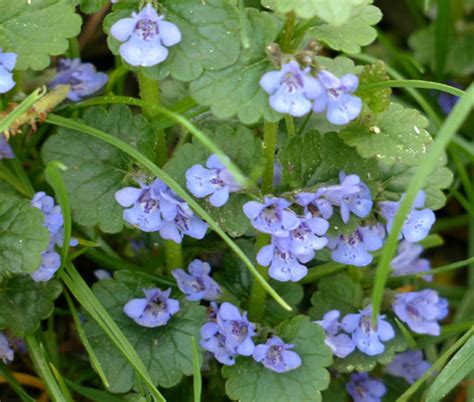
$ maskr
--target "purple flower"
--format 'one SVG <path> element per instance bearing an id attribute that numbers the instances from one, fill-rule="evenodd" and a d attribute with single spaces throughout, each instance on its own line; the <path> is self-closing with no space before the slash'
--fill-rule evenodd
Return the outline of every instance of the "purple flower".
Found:
<path id="1" fill-rule="evenodd" d="M 340 185 L 334 185 L 320 188 L 316 194 L 317 197 L 326 199 L 331 204 L 339 207 L 342 219 L 345 224 L 349 221 L 350 211 L 360 218 L 364 218 L 368 216 L 372 208 L 373 203 L 371 197 L 370 191 L 367 186 L 363 183 L 357 175 L 346 175 L 342 170 L 339 175 L 340 181 Z"/>
<path id="2" fill-rule="evenodd" d="M 196 198 L 202 198 L 211 195 L 209 199 L 210 203 L 215 207 L 221 207 L 229 200 L 229 193 L 239 191 L 241 187 L 214 153 L 208 159 L 206 163 L 207 169 L 199 164 L 194 165 L 186 171 L 187 188 Z"/>
<path id="3" fill-rule="evenodd" d="M 355 373 L 351 375 L 351 382 L 346 384 L 346 389 L 348 393 L 352 396 L 354 402 L 381 402 L 383 397 L 386 392 L 386 388 L 382 381 L 376 378 L 369 376 L 367 372 L 362 373 Z"/>
<path id="4" fill-rule="evenodd" d="M 408 383 L 412 384 L 416 382 L 427 370 L 431 368 L 431 363 L 423 359 L 423 352 L 420 350 L 411 350 L 396 355 L 392 361 L 384 370 L 387 373 L 394 376 L 404 378 Z"/>
<path id="5" fill-rule="evenodd" d="M 45 282 L 50 280 L 54 275 L 60 267 L 61 261 L 59 254 L 54 251 L 53 247 L 42 253 L 41 256 L 42 258 L 40 266 L 37 270 L 30 274 L 31 278 L 36 282 Z"/>
<path id="6" fill-rule="evenodd" d="M 446 115 L 450 113 L 452 109 L 456 104 L 459 100 L 459 97 L 454 95 L 449 94 L 445 92 L 441 92 L 438 97 L 438 103 L 443 113 Z M 450 85 L 455 87 L 459 89 L 464 89 L 461 85 L 454 81 L 450 80 L 447 83 Z"/>
<path id="7" fill-rule="evenodd" d="M 166 325 L 172 316 L 180 310 L 179 301 L 175 299 L 170 298 L 171 289 L 163 291 L 157 288 L 151 288 L 153 289 L 143 290 L 146 298 L 139 298 L 130 300 L 123 308 L 124 313 L 138 324 L 144 327 L 152 328 L 160 326 Z"/>
<path id="8" fill-rule="evenodd" d="M 133 225 L 139 227 L 142 231 L 149 232 L 157 231 L 162 227 L 161 211 L 160 209 L 162 201 L 161 192 L 167 189 L 166 185 L 157 178 L 150 186 L 140 182 L 140 188 L 132 187 L 127 187 L 116 192 L 115 199 L 121 206 L 126 208 L 123 213 L 124 220 Z"/>
<path id="9" fill-rule="evenodd" d="M 382 225 L 377 224 L 373 226 L 358 227 L 355 232 L 350 235 L 341 235 L 336 238 L 328 237 L 328 248 L 332 250 L 331 257 L 334 261 L 344 264 L 352 265 L 360 267 L 366 266 L 372 262 L 373 257 L 368 251 L 375 251 L 379 249 L 383 246 L 383 241 L 385 234 L 385 232 Z"/>
<path id="10" fill-rule="evenodd" d="M 13 78 L 13 70 L 15 66 L 17 57 L 16 53 L 4 53 L 0 47 L 0 94 L 5 93 L 12 89 L 15 85 Z"/>
<path id="11" fill-rule="evenodd" d="M 285 199 L 265 196 L 263 204 L 255 201 L 249 201 L 243 205 L 243 210 L 245 214 L 251 221 L 252 226 L 260 232 L 271 234 L 278 237 L 287 237 L 290 231 L 297 228 L 299 225 L 299 220 L 296 214 L 287 208 L 292 204 Z"/>
<path id="12" fill-rule="evenodd" d="M 125 61 L 133 66 L 142 66 L 147 67 L 159 64 L 165 60 L 168 56 L 168 47 L 175 45 L 181 41 L 181 33 L 175 24 L 165 21 L 163 16 L 159 16 L 156 11 L 149 2 L 146 6 L 137 13 L 133 12 L 131 17 L 118 20 L 111 28 L 111 35 L 123 43 L 120 47 L 120 54 Z"/>
<path id="13" fill-rule="evenodd" d="M 228 350 L 234 353 L 245 356 L 249 356 L 253 354 L 255 347 L 252 337 L 256 335 L 254 324 L 248 321 L 246 312 L 242 315 L 237 307 L 227 302 L 221 303 L 221 305 L 217 314 L 217 323 L 221 332 L 225 337 L 225 345 Z"/>
<path id="14" fill-rule="evenodd" d="M 312 106 L 311 101 L 322 94 L 323 90 L 318 81 L 313 77 L 309 75 L 310 67 L 306 67 L 303 71 L 295 60 L 283 65 L 280 71 L 273 71 L 265 73 L 260 80 L 260 86 L 270 95 L 269 100 L 271 107 L 278 112 L 288 114 L 297 117 L 302 116 L 310 112 Z"/>
<path id="15" fill-rule="evenodd" d="M 437 336 L 440 334 L 440 327 L 438 321 L 446 317 L 448 313 L 448 301 L 440 297 L 436 291 L 430 289 L 426 289 L 418 292 L 409 292 L 397 294 L 392 305 L 393 310 L 399 319 L 407 324 L 410 329 L 416 333 Z"/>
<path id="16" fill-rule="evenodd" d="M 50 87 L 54 88 L 59 85 L 70 85 L 71 87 L 67 97 L 70 101 L 77 102 L 84 98 L 97 92 L 104 87 L 108 80 L 107 74 L 101 72 L 97 72 L 95 66 L 90 63 L 82 63 L 80 59 L 77 58 L 73 59 L 62 59 L 58 62 L 57 73 L 55 77 L 50 83 Z"/>
<path id="17" fill-rule="evenodd" d="M 311 193 L 301 192 L 295 197 L 298 204 L 305 207 L 305 215 L 309 213 L 314 217 L 321 217 L 327 220 L 332 216 L 333 212 L 333 208 L 330 202 L 324 198 L 320 198 L 319 193 Z"/>
<path id="18" fill-rule="evenodd" d="M 290 244 L 289 251 L 298 257 L 301 262 L 308 262 L 314 258 L 315 250 L 320 250 L 327 245 L 328 241 L 326 237 L 323 237 L 326 233 L 329 227 L 328 221 L 319 217 L 312 217 L 310 213 L 306 217 L 300 218 L 300 223 L 298 227 L 290 231 Z"/>
<path id="19" fill-rule="evenodd" d="M 324 90 L 314 99 L 313 107 L 313 111 L 317 113 L 323 112 L 327 109 L 326 115 L 329 122 L 338 125 L 343 125 L 355 119 L 360 113 L 362 109 L 362 99 L 350 94 L 356 91 L 359 83 L 358 77 L 352 74 L 347 74 L 339 78 L 328 71 L 321 71 L 318 75 L 318 79 Z"/>
<path id="20" fill-rule="evenodd" d="M 15 157 L 11 147 L 3 135 L 0 135 L 0 160 L 5 158 L 6 159 L 11 159 Z"/>
<path id="21" fill-rule="evenodd" d="M 283 373 L 298 368 L 301 364 L 301 359 L 297 353 L 289 350 L 295 346 L 293 345 L 284 343 L 278 336 L 274 335 L 267 340 L 265 344 L 257 345 L 252 355 L 255 361 L 260 362 L 267 368 L 278 373 Z"/>
<path id="22" fill-rule="evenodd" d="M 53 197 L 49 196 L 44 192 L 39 192 L 34 195 L 32 202 L 32 206 L 36 208 L 40 209 L 44 216 L 44 221 L 43 225 L 48 229 L 52 237 L 63 226 L 64 222 L 60 206 L 59 205 L 55 205 L 55 201 Z"/>
<path id="23" fill-rule="evenodd" d="M 250 356 L 254 353 L 255 346 L 251 338 L 256 334 L 254 324 L 248 321 L 245 313 L 242 315 L 237 307 L 225 301 L 218 310 L 215 303 L 211 303 L 211 310 L 209 316 L 210 321 L 203 325 L 201 329 L 201 336 L 200 345 L 206 350 L 214 354 L 215 358 L 224 365 L 234 365 L 236 355 Z"/>
<path id="24" fill-rule="evenodd" d="M 383 315 L 379 315 L 377 319 L 377 324 L 374 329 L 371 324 L 372 306 L 370 305 L 357 314 L 349 314 L 344 317 L 341 322 L 341 327 L 346 333 L 351 334 L 353 340 L 357 348 L 363 353 L 372 356 L 383 353 L 385 349 L 383 342 L 387 341 L 393 338 L 395 335 L 394 331 L 390 323 L 385 320 Z"/>
<path id="25" fill-rule="evenodd" d="M 271 278 L 284 282 L 289 281 L 297 282 L 307 274 L 307 267 L 301 264 L 298 259 L 303 256 L 298 256 L 290 252 L 291 242 L 289 238 L 281 238 L 273 237 L 271 244 L 265 246 L 260 249 L 256 257 L 259 264 L 263 266 L 270 266 L 268 273 Z M 308 262 L 309 260 L 304 260 L 304 262 Z"/>
<path id="26" fill-rule="evenodd" d="M 14 352 L 7 337 L 1 332 L 0 333 L 0 360 L 2 360 L 4 364 L 8 364 L 8 363 L 13 361 L 14 357 Z"/>
<path id="27" fill-rule="evenodd" d="M 355 345 L 351 337 L 346 334 L 340 332 L 341 329 L 339 321 L 340 312 L 336 310 L 331 310 L 324 315 L 322 320 L 313 322 L 319 324 L 324 329 L 326 336 L 325 343 L 330 348 L 334 355 L 340 358 L 344 358 L 354 351 Z"/>
<path id="28" fill-rule="evenodd" d="M 420 191 L 417 196 L 414 202 L 411 210 L 405 220 L 399 238 L 403 237 L 408 241 L 414 243 L 421 241 L 427 236 L 436 219 L 433 211 L 429 209 L 422 209 L 425 202 L 425 195 L 424 191 Z M 378 203 L 381 215 L 387 220 L 387 230 L 390 231 L 396 214 L 400 206 L 400 202 L 384 201 Z"/>
<path id="29" fill-rule="evenodd" d="M 175 194 L 170 188 L 165 191 L 161 191 L 162 201 L 161 209 L 164 220 L 160 230 L 160 234 L 162 238 L 172 240 L 176 243 L 181 243 L 183 236 L 187 235 L 196 239 L 203 239 L 208 229 L 208 225 L 194 214 L 188 204 Z"/>
<path id="30" fill-rule="evenodd" d="M 424 249 L 420 244 L 411 243 L 405 240 L 400 242 L 398 250 L 398 254 L 391 262 L 393 276 L 400 276 L 430 271 L 431 267 L 429 260 L 423 258 L 419 258 Z M 426 275 L 422 278 L 427 281 L 432 281 L 432 275 Z"/>
<path id="31" fill-rule="evenodd" d="M 176 269 L 171 272 L 177 281 L 179 289 L 185 294 L 187 299 L 191 301 L 206 300 L 215 300 L 222 294 L 219 285 L 209 276 L 211 269 L 210 265 L 196 258 L 188 267 L 189 274 L 181 269 Z"/>

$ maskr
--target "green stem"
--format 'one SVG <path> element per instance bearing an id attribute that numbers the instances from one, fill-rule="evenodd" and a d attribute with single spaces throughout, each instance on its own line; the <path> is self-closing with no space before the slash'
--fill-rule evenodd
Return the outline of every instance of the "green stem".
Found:
<path id="1" fill-rule="evenodd" d="M 262 179 L 262 190 L 264 194 L 272 193 L 273 185 L 274 163 L 276 139 L 278 126 L 276 123 L 272 123 L 264 122 L 264 135 L 263 150 L 266 161 Z M 255 321 L 261 321 L 264 315 L 265 309 L 266 291 L 258 281 L 254 279 L 252 283 L 249 301 L 249 317 Z M 255 246 L 257 251 L 268 244 L 270 239 L 268 235 L 263 233 L 258 233 Z M 267 268 L 257 265 L 257 269 L 261 276 L 267 280 L 268 279 Z"/>
<path id="2" fill-rule="evenodd" d="M 281 48 L 284 53 L 291 53 L 292 49 L 291 45 L 293 37 L 296 19 L 294 12 L 291 12 L 287 14 L 285 24 L 283 30 L 281 44 Z"/>
<path id="3" fill-rule="evenodd" d="M 288 138 L 290 139 L 296 135 L 296 131 L 294 121 L 292 116 L 290 115 L 285 115 L 285 122 L 287 130 Z"/>
<path id="4" fill-rule="evenodd" d="M 151 120 L 155 119 L 161 113 L 160 104 L 160 98 L 158 82 L 147 77 L 143 73 L 138 73 L 138 79 L 140 91 L 140 96 L 143 102 L 142 109 L 144 116 Z M 175 268 L 183 268 L 183 258 L 181 245 L 168 240 L 165 243 L 166 266 L 169 271 Z M 159 167 L 163 167 L 167 160 L 167 144 L 164 129 L 157 129 L 157 141 L 156 148 L 157 158 L 156 162 Z"/>
<path id="5" fill-rule="evenodd" d="M 140 92 L 140 96 L 143 101 L 142 111 L 144 116 L 148 119 L 151 120 L 155 119 L 160 113 L 160 98 L 158 82 L 147 77 L 143 73 L 138 73 L 138 80 Z M 164 130 L 157 130 L 157 143 L 156 147 L 157 159 L 157 165 L 160 167 L 164 166 L 167 160 L 167 145 Z"/>

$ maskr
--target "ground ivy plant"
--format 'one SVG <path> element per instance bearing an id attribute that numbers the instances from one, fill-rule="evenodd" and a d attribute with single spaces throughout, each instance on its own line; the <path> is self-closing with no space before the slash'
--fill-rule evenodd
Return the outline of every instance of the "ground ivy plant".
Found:
<path id="1" fill-rule="evenodd" d="M 402 11 L 420 23 L 405 44 L 394 43 L 385 26 L 375 28 L 387 10 L 371 0 L 181 0 L 0 0 L 0 353 L 0 395 L 0 400 L 107 401 L 346 401 L 362 402 L 440 400 L 473 372 L 472 306 L 474 283 L 471 273 L 459 281 L 438 274 L 473 265 L 474 205 L 472 130 L 468 131 L 474 88 L 466 88 L 474 65 L 468 56 L 472 3 L 417 2 Z M 424 251 L 450 242 L 448 229 L 467 227 L 456 240 L 466 243 L 467 256 L 446 246 L 431 262 Z M 474 398 L 472 380 L 461 388 L 456 400 Z"/>

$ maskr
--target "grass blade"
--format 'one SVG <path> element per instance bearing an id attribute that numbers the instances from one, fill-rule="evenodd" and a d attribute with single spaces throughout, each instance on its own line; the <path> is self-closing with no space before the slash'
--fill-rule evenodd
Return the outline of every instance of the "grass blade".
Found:
<path id="1" fill-rule="evenodd" d="M 201 402 L 202 385 L 202 381 L 199 354 L 198 346 L 196 341 L 194 337 L 191 338 L 192 343 L 193 359 L 193 386 L 194 402 Z"/>
<path id="2" fill-rule="evenodd" d="M 165 398 L 161 394 L 154 384 L 144 364 L 134 348 L 115 322 L 102 305 L 71 263 L 67 263 L 66 268 L 61 274 L 61 277 L 68 288 L 74 296 L 84 308 L 98 324 L 131 365 L 140 379 L 146 384 L 150 392 L 156 401 L 165 402 Z"/>
<path id="3" fill-rule="evenodd" d="M 451 357 L 459 349 L 471 338 L 474 332 L 474 327 L 470 327 L 472 328 L 464 334 L 461 338 L 444 353 L 440 357 L 432 366 L 429 370 L 428 370 L 397 399 L 396 402 L 408 402 L 412 396 L 423 383 L 425 381 L 435 372 L 439 370 Z"/>
<path id="4" fill-rule="evenodd" d="M 91 401 L 98 402 L 125 402 L 125 399 L 119 396 L 97 389 L 80 385 L 72 381 L 65 379 L 66 385 L 77 393 L 87 398 Z"/>
<path id="5" fill-rule="evenodd" d="M 437 376 L 430 388 L 426 397 L 426 402 L 436 402 L 441 400 L 456 386 L 474 369 L 474 337 L 471 336 L 469 340 L 465 343 L 451 359 L 449 362 Z"/>
<path id="6" fill-rule="evenodd" d="M 286 310 L 291 311 L 291 307 L 286 303 L 261 275 L 251 261 L 234 241 L 222 230 L 218 224 L 173 178 L 138 151 L 123 141 L 100 130 L 88 126 L 74 120 L 55 115 L 49 115 L 46 121 L 52 124 L 76 130 L 100 139 L 116 147 L 126 153 L 154 175 L 158 177 L 165 183 L 179 196 L 188 203 L 191 208 L 202 218 L 206 221 L 213 230 L 221 237 L 246 265 L 265 290 Z M 171 112 L 171 115 L 176 116 L 180 119 L 182 117 Z M 191 125 L 194 130 L 198 129 Z"/>
<path id="7" fill-rule="evenodd" d="M 48 393 L 54 402 L 72 402 L 72 399 L 63 393 L 50 368 L 48 359 L 43 345 L 39 343 L 34 334 L 24 338 L 27 344 L 29 354 L 38 374 L 43 381 Z"/>
<path id="8" fill-rule="evenodd" d="M 8 369 L 4 363 L 0 360 L 0 375 L 3 376 L 5 380 L 10 386 L 13 390 L 23 402 L 34 402 L 36 400 L 29 396 L 29 394 L 25 391 L 21 385 L 12 373 Z"/>
<path id="9" fill-rule="evenodd" d="M 409 212 L 414 201 L 419 191 L 432 171 L 445 148 L 472 109 L 474 102 L 474 84 L 471 84 L 465 94 L 456 105 L 441 128 L 427 155 L 416 171 L 409 183 L 404 198 L 401 202 L 397 213 L 395 217 L 377 268 L 372 296 L 373 314 L 372 318 L 374 324 L 379 313 L 383 295 L 390 271 L 390 265 L 391 261 L 395 255 L 398 242 L 398 236 L 402 228 L 405 218 Z"/>
<path id="10" fill-rule="evenodd" d="M 373 83 L 363 84 L 362 83 L 361 88 L 411 88 L 426 89 L 435 90 L 443 92 L 459 97 L 463 96 L 465 92 L 462 90 L 452 86 L 436 82 L 421 80 L 416 80 L 401 79 L 397 80 L 392 80 Z"/>

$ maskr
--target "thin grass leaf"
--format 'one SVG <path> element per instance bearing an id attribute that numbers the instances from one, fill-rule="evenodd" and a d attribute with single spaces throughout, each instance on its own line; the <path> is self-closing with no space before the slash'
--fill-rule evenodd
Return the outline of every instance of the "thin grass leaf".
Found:
<path id="1" fill-rule="evenodd" d="M 26 392 L 18 381 L 14 376 L 8 369 L 4 363 L 0 361 L 0 375 L 4 377 L 8 384 L 23 402 L 35 402 L 35 400 Z"/>
<path id="2" fill-rule="evenodd" d="M 409 402 L 411 397 L 418 389 L 433 373 L 437 371 L 446 364 L 446 363 L 456 351 L 462 347 L 472 336 L 474 332 L 474 327 L 470 327 L 472 328 L 464 334 L 461 338 L 444 353 L 440 356 L 438 360 L 434 363 L 430 369 L 428 370 L 397 399 L 396 402 Z"/>
<path id="3" fill-rule="evenodd" d="M 68 395 L 64 395 L 50 368 L 48 359 L 43 345 L 39 342 L 34 334 L 24 338 L 28 348 L 28 352 L 38 374 L 42 380 L 51 398 L 54 402 L 72 402 L 72 399 Z"/>
<path id="4" fill-rule="evenodd" d="M 417 349 L 418 347 L 417 343 L 411 334 L 402 322 L 395 318 L 395 321 L 403 336 L 408 345 L 411 349 Z"/>
<path id="5" fill-rule="evenodd" d="M 46 94 L 46 87 L 42 87 L 35 90 L 26 98 L 13 110 L 3 119 L 0 122 L 0 133 L 4 132 L 22 115 L 30 108 L 40 99 Z"/>
<path id="6" fill-rule="evenodd" d="M 437 80 L 442 81 L 444 77 L 447 58 L 450 48 L 452 29 L 454 23 L 452 14 L 453 12 L 451 2 L 443 0 L 437 0 L 435 27 L 434 66 L 434 70 Z"/>
<path id="7" fill-rule="evenodd" d="M 61 277 L 68 288 L 74 296 L 84 308 L 98 324 L 131 365 L 134 369 L 137 375 L 147 386 L 150 393 L 156 401 L 165 402 L 165 399 L 155 386 L 143 362 L 132 345 L 102 305 L 71 263 L 67 263 L 65 270 L 61 272 Z"/>
<path id="8" fill-rule="evenodd" d="M 66 396 L 66 400 L 71 401 L 73 401 L 72 397 L 68 388 L 61 374 L 56 368 L 52 362 L 50 362 L 49 365 L 52 372 L 64 396 Z"/>
<path id="9" fill-rule="evenodd" d="M 55 192 L 56 200 L 60 205 L 64 221 L 64 234 L 63 245 L 61 251 L 61 258 L 62 264 L 65 264 L 68 254 L 72 230 L 72 215 L 67 190 L 62 176 L 60 172 L 66 170 L 66 167 L 61 163 L 57 161 L 53 161 L 48 164 L 45 169 L 45 176 L 47 181 Z"/>
<path id="10" fill-rule="evenodd" d="M 202 385 L 202 381 L 200 363 L 200 358 L 199 360 L 200 355 L 197 343 L 194 337 L 191 337 L 193 352 L 192 359 L 193 357 L 193 386 L 194 402 L 201 402 Z"/>
<path id="11" fill-rule="evenodd" d="M 78 335 L 88 354 L 91 363 L 106 388 L 110 386 L 107 379 L 105 374 L 96 355 L 87 338 L 82 325 L 78 314 L 73 302 L 66 289 L 64 294 L 72 316 L 75 323 Z"/>
<path id="12" fill-rule="evenodd" d="M 437 163 L 445 148 L 472 109 L 474 102 L 474 83 L 468 89 L 465 94 L 456 105 L 441 128 L 428 153 L 409 182 L 404 199 L 400 202 L 400 206 L 395 217 L 377 268 L 372 298 L 373 312 L 372 317 L 373 323 L 375 323 L 380 310 L 382 300 L 387 281 L 391 268 L 390 264 L 396 252 L 398 241 L 398 236 L 405 220 L 419 191 Z"/>
<path id="13" fill-rule="evenodd" d="M 79 131 L 100 139 L 112 145 L 125 152 L 153 174 L 158 177 L 166 184 L 192 208 L 200 217 L 204 219 L 215 232 L 221 237 L 246 265 L 265 290 L 286 310 L 291 311 L 291 308 L 278 294 L 262 276 L 250 260 L 235 242 L 222 230 L 218 224 L 173 178 L 138 151 L 123 141 L 100 130 L 88 126 L 82 123 L 55 115 L 49 115 L 46 121 L 51 124 L 57 125 Z M 205 135 L 180 116 L 168 111 L 169 116 L 175 116 L 178 120 L 190 125 L 191 128 L 186 128 L 195 130 L 205 137 Z"/>
<path id="14" fill-rule="evenodd" d="M 426 89 L 435 90 L 443 92 L 459 97 L 463 96 L 465 92 L 462 90 L 455 87 L 449 85 L 436 82 L 420 80 L 398 79 L 400 80 L 392 80 L 380 82 L 363 84 L 359 87 L 364 88 L 411 88 Z"/>

